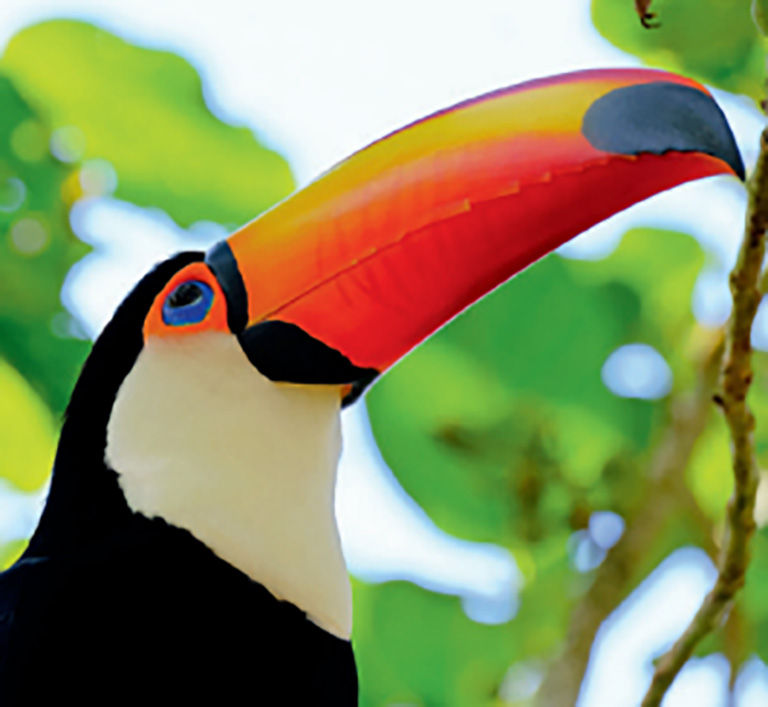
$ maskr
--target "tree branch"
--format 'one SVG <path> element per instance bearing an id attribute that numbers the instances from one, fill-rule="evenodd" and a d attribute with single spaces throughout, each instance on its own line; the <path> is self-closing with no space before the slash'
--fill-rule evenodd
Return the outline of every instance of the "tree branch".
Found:
<path id="1" fill-rule="evenodd" d="M 732 605 L 735 595 L 743 585 L 749 558 L 749 543 L 755 529 L 754 508 L 759 476 L 754 443 L 755 419 L 745 400 L 753 377 L 751 361 L 751 328 L 760 300 L 760 273 L 765 251 L 765 232 L 768 225 L 768 127 L 761 136 L 761 148 L 756 167 L 747 183 L 748 201 L 745 231 L 737 262 L 729 278 L 734 307 L 727 327 L 726 344 L 720 378 L 721 394 L 715 399 L 723 411 L 731 435 L 734 491 L 727 505 L 726 524 L 718 565 L 718 577 L 693 620 L 675 644 L 658 662 L 652 681 L 641 707 L 656 707 L 680 670 L 701 640 L 721 623 Z"/>
<path id="2" fill-rule="evenodd" d="M 661 534 L 670 518 L 679 513 L 694 515 L 691 511 L 698 508 L 687 487 L 683 475 L 696 443 L 706 427 L 712 408 L 711 400 L 724 347 L 722 332 L 718 334 L 702 358 L 695 389 L 676 394 L 670 405 L 670 421 L 651 459 L 641 501 L 633 506 L 638 510 L 627 518 L 626 531 L 617 544 L 610 549 L 597 571 L 590 587 L 573 610 L 566 639 L 559 656 L 549 667 L 535 698 L 537 707 L 555 707 L 576 704 L 596 632 L 604 620 L 614 611 L 629 592 L 638 566 Z M 695 515 L 697 523 L 701 523 L 701 518 Z M 704 535 L 709 535 L 708 524 Z"/>

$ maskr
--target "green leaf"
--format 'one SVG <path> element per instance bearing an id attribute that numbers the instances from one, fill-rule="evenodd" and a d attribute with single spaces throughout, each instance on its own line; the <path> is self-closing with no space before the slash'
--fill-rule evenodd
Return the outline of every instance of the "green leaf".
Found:
<path id="1" fill-rule="evenodd" d="M 391 582 L 373 585 L 353 580 L 354 612 L 353 640 L 361 681 L 361 705 L 372 706 L 401 704 L 488 707 L 499 703 L 495 700 L 508 668 L 520 661 L 542 664 L 551 657 L 562 639 L 571 605 L 589 585 L 590 576 L 577 573 L 571 566 L 566 553 L 568 533 L 561 533 L 543 542 L 522 547 L 515 554 L 518 563 L 528 567 L 526 585 L 521 593 L 518 613 L 510 622 L 493 626 L 476 623 L 466 616 L 458 598 L 429 592 L 409 583 Z"/>
<path id="2" fill-rule="evenodd" d="M 48 152 L 49 131 L 47 126 L 20 97 L 9 79 L 0 75 L 0 165 L 0 331 L 0 352 L 33 386 L 57 414 L 63 411 L 76 375 L 88 349 L 87 343 L 71 337 L 72 320 L 62 306 L 60 295 L 62 283 L 70 267 L 88 251 L 88 247 L 76 239 L 69 228 L 62 192 L 71 170 L 53 159 Z"/>
<path id="3" fill-rule="evenodd" d="M 56 428 L 48 408 L 20 374 L 0 357 L 0 451 L 0 477 L 10 482 L 23 491 L 34 491 L 44 483 L 51 471 L 56 441 Z"/>
<path id="4" fill-rule="evenodd" d="M 692 292 L 696 281 L 706 261 L 706 255 L 698 243 L 691 235 L 660 229 L 636 228 L 628 231 L 623 237 L 619 249 L 603 261 L 570 261 L 571 271 L 580 282 L 613 286 L 617 292 L 622 288 L 629 288 L 636 296 L 638 310 L 634 319 L 636 327 L 628 336 L 652 346 L 662 354 L 672 368 L 678 388 L 692 384 L 695 372 L 680 334 L 695 330 L 695 322 L 691 306 Z"/>
<path id="5" fill-rule="evenodd" d="M 354 629 L 353 638 L 361 684 L 360 704 L 365 707 L 399 704 L 438 705 L 445 707 L 492 707 L 505 672 L 516 655 L 512 625 L 490 626 L 475 623 L 465 616 L 457 598 L 427 592 L 409 583 L 397 582 L 374 585 L 354 582 Z"/>
<path id="6" fill-rule="evenodd" d="M 514 553 L 517 562 L 528 567 L 526 582 L 520 595 L 520 605 L 518 613 L 509 625 L 514 632 L 515 652 L 508 655 L 515 660 L 546 660 L 552 658 L 567 628 L 571 608 L 588 584 L 590 575 L 582 574 L 574 569 L 569 559 L 567 549 L 570 534 L 566 528 L 562 528 L 542 542 L 530 543 L 524 547 L 520 545 Z M 567 586 L 569 591 L 562 591 Z"/>
<path id="7" fill-rule="evenodd" d="M 733 490 L 733 475 L 729 432 L 722 418 L 713 421 L 698 440 L 689 464 L 685 472 L 686 481 L 701 509 L 713 520 L 719 520 L 723 518 L 727 501 Z"/>
<path id="8" fill-rule="evenodd" d="M 459 535 L 478 538 L 499 537 L 504 531 L 507 513 L 504 500 L 504 481 L 493 462 L 475 451 L 475 445 L 468 449 L 460 437 L 471 424 L 484 427 L 507 417 L 508 398 L 495 380 L 474 361 L 441 340 L 435 342 L 429 342 L 407 357 L 375 387 L 368 397 L 368 405 L 383 454 L 417 501 L 423 502 L 435 521 Z M 456 517 L 456 506 L 462 509 L 460 517 Z M 479 466 L 483 472 L 473 473 Z"/>
<path id="9" fill-rule="evenodd" d="M 142 206 L 156 206 L 165 210 L 179 223 L 185 226 L 199 220 L 210 220 L 226 224 L 238 224 L 247 221 L 285 195 L 294 187 L 289 168 L 283 157 L 263 146 L 247 128 L 230 126 L 217 119 L 205 105 L 200 77 L 189 63 L 172 53 L 136 47 L 105 31 L 83 22 L 54 20 L 35 25 L 13 36 L 0 63 L 0 69 L 11 76 L 27 100 L 56 127 L 70 130 L 60 134 L 72 158 L 105 158 L 118 174 L 117 196 Z"/>
<path id="10" fill-rule="evenodd" d="M 728 91 L 747 94 L 758 101 L 762 99 L 765 74 L 765 53 L 759 32 L 751 16 L 749 0 L 654 0 L 653 5 L 660 27 L 650 30 L 642 28 L 631 2 L 618 2 L 614 0 L 592 0 L 592 18 L 595 26 L 602 35 L 622 50 L 638 56 L 647 64 L 685 74 Z"/>
<path id="11" fill-rule="evenodd" d="M 601 383 L 600 370 L 607 355 L 631 333 L 637 316 L 636 293 L 625 291 L 625 297 L 617 297 L 615 289 L 576 282 L 572 272 L 573 265 L 554 255 L 525 271 L 489 295 L 477 306 L 471 307 L 438 334 L 445 340 L 471 354 L 483 368 L 496 374 L 500 384 L 510 391 L 531 393 L 559 402 L 601 405 L 611 409 L 608 418 L 626 403 L 612 396 Z"/>

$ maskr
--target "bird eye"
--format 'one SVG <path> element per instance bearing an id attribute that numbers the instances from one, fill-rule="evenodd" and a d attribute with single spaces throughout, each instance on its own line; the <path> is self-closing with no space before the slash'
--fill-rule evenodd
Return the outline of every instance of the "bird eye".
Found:
<path id="1" fill-rule="evenodd" d="M 188 281 L 177 286 L 167 297 L 163 305 L 162 315 L 164 323 L 171 326 L 180 326 L 198 323 L 202 321 L 210 310 L 213 300 L 213 289 L 205 283 L 200 281 Z"/>

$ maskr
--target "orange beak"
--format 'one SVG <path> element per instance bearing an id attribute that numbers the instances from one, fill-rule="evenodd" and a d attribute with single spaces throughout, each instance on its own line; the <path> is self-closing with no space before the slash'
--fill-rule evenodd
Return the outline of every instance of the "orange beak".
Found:
<path id="1" fill-rule="evenodd" d="M 206 257 L 228 296 L 230 327 L 235 331 L 290 331 L 350 365 L 348 377 L 369 378 L 388 367 L 460 311 L 534 261 L 601 220 L 657 192 L 694 179 L 726 173 L 744 177 L 743 165 L 725 117 L 704 87 L 690 80 L 665 72 L 632 69 L 586 71 L 533 81 L 475 98 L 411 124 L 357 152 L 213 248 Z M 322 371 L 292 375 L 290 365 L 279 364 L 291 339 L 279 336 L 261 366 L 258 352 L 251 357 L 257 367 L 272 370 L 272 379 L 299 382 L 347 382 L 339 371 L 323 380 Z M 269 337 L 260 336 L 258 346 L 270 348 Z"/>

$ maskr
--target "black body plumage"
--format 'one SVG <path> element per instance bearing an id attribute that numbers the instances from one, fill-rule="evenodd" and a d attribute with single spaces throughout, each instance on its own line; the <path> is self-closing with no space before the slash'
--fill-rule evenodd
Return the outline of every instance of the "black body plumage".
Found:
<path id="1" fill-rule="evenodd" d="M 53 704 L 73 698 L 76 704 L 177 704 L 184 703 L 284 705 L 292 704 L 357 705 L 357 677 L 351 645 L 314 625 L 296 606 L 276 599 L 263 587 L 221 559 L 188 532 L 132 511 L 122 495 L 115 472 L 105 465 L 106 428 L 117 392 L 143 347 L 142 324 L 154 298 L 174 273 L 189 263 L 203 259 L 203 253 L 183 253 L 159 265 L 134 288 L 96 342 L 73 393 L 62 430 L 48 501 L 39 525 L 23 557 L 0 577 L 0 702 L 1 706 Z"/>

